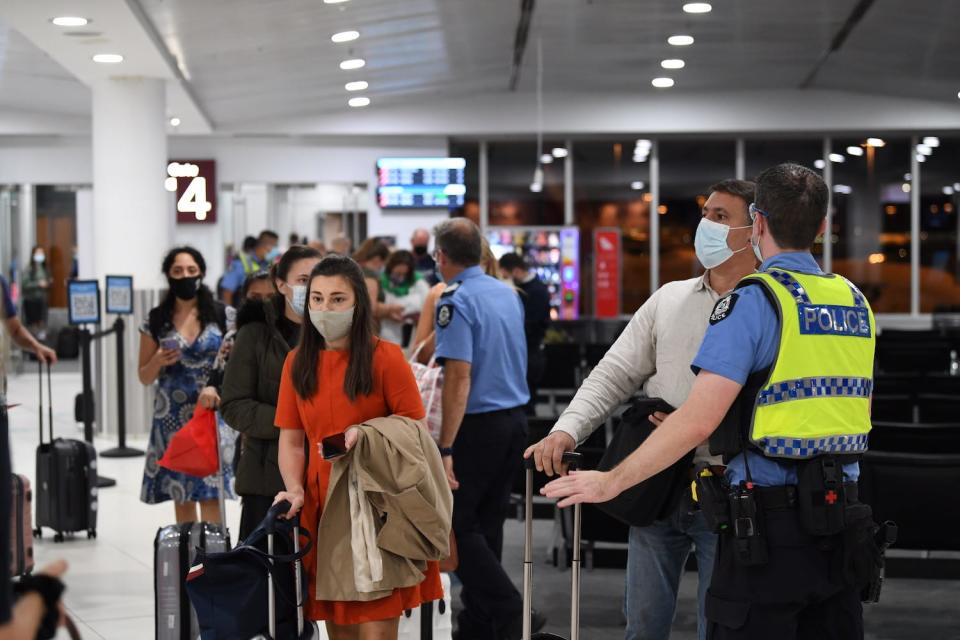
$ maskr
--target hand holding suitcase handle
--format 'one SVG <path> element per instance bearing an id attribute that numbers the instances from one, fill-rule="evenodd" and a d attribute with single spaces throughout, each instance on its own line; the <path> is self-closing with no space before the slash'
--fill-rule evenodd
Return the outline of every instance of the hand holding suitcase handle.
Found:
<path id="1" fill-rule="evenodd" d="M 565 467 L 565 471 L 573 471 L 578 469 L 582 463 L 582 454 L 574 451 L 568 451 L 563 453 L 562 460 L 562 465 Z M 524 459 L 524 465 L 527 470 L 535 470 L 536 468 L 534 457 L 532 456 Z"/>
<path id="2" fill-rule="evenodd" d="M 287 520 L 286 516 L 292 508 L 291 503 L 286 500 L 282 500 L 271 506 L 264 521 L 264 528 L 268 534 L 276 533 L 278 520 L 282 518 Z M 290 519 L 294 521 L 294 526 L 299 526 L 299 511 Z"/>

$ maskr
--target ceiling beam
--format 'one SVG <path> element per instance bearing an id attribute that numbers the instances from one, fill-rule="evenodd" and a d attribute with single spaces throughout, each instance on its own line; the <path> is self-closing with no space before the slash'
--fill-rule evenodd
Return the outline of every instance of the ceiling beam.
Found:
<path id="1" fill-rule="evenodd" d="M 535 0 L 521 0 L 521 9 L 516 32 L 513 51 L 513 58 L 511 74 L 509 86 L 509 91 L 516 91 L 519 81 L 522 64 L 529 36 L 529 32 L 535 7 Z"/>
<path id="2" fill-rule="evenodd" d="M 853 30 L 860 22 L 876 0 L 859 0 L 843 24 L 833 38 L 829 47 L 821 55 L 805 79 L 800 83 L 799 88 L 804 89 L 810 87 L 820 70 L 832 54 L 840 50 Z"/>

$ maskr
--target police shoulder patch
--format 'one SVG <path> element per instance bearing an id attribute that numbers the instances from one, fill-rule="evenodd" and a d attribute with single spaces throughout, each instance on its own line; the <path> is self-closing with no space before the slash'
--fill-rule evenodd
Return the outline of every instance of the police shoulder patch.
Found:
<path id="1" fill-rule="evenodd" d="M 449 303 L 440 305 L 437 312 L 437 324 L 440 328 L 444 328 L 449 325 L 453 318 L 455 311 L 454 305 Z"/>
<path id="2" fill-rule="evenodd" d="M 710 316 L 709 320 L 711 325 L 714 325 L 727 318 L 732 311 L 739 296 L 739 293 L 731 293 L 719 300 L 716 304 Z"/>
<path id="3" fill-rule="evenodd" d="M 462 282 L 457 281 L 447 286 L 441 294 L 441 298 L 450 296 L 454 294 L 459 288 Z"/>

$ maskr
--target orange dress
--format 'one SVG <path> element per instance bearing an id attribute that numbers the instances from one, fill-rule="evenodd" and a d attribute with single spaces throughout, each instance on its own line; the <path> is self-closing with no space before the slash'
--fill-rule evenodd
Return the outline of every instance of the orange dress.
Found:
<path id="1" fill-rule="evenodd" d="M 302 526 L 316 536 L 330 477 L 331 463 L 322 459 L 319 453 L 319 443 L 323 438 L 342 432 L 349 427 L 374 418 L 396 415 L 421 420 L 425 413 L 414 376 L 399 346 L 385 341 L 377 341 L 373 358 L 373 389 L 371 394 L 350 401 L 342 388 L 350 353 L 330 350 L 321 352 L 318 364 L 318 390 L 312 398 L 304 399 L 298 396 L 292 382 L 292 365 L 296 350 L 289 354 L 284 364 L 274 424 L 281 429 L 304 429 L 310 452 L 305 484 L 305 502 L 301 516 Z M 423 582 L 418 586 L 395 589 L 391 595 L 374 601 L 328 601 L 309 599 L 306 608 L 307 617 L 312 620 L 328 620 L 340 625 L 354 624 L 399 617 L 403 611 L 443 597 L 443 591 L 437 562 L 430 562 Z M 316 594 L 316 552 L 324 547 L 324 540 L 316 540 L 313 549 L 304 559 L 310 594 Z"/>

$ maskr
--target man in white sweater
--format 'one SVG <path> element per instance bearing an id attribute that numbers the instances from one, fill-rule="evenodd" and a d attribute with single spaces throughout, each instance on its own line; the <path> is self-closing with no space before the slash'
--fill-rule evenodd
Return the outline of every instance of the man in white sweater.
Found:
<path id="1" fill-rule="evenodd" d="M 748 208 L 754 197 L 754 183 L 740 180 L 727 180 L 711 186 L 711 194 L 703 206 L 703 216 L 694 241 L 697 257 L 707 270 L 702 277 L 666 283 L 641 306 L 612 347 L 587 378 L 548 436 L 527 450 L 524 457 L 534 456 L 537 469 L 551 475 L 561 472 L 560 463 L 563 452 L 573 450 L 641 388 L 646 396 L 661 398 L 676 408 L 685 402 L 694 380 L 690 365 L 706 331 L 710 314 L 718 300 L 732 289 L 742 277 L 754 271 L 757 263 L 750 246 L 751 224 Z M 712 575 L 716 540 L 686 489 L 678 507 L 669 518 L 630 530 L 624 611 L 627 621 L 626 640 L 664 640 L 669 638 L 682 571 L 692 546 L 696 553 L 699 575 L 698 602 L 698 639 L 705 640 L 704 597 Z M 706 442 L 695 451 L 694 464 L 705 462 L 717 466 L 721 460 L 710 456 Z M 666 416 L 658 412 L 649 419 L 658 426 Z"/>

